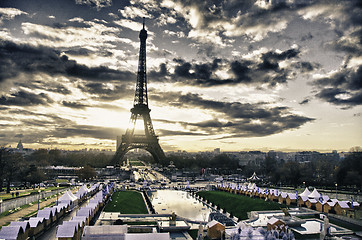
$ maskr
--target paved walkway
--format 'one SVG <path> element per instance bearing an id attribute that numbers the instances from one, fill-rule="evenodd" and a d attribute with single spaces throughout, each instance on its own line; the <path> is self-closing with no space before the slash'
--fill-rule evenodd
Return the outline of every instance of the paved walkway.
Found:
<path id="1" fill-rule="evenodd" d="M 30 206 L 14 213 L 7 216 L 1 217 L 0 218 L 0 226 L 2 226 L 13 221 L 17 221 L 21 218 L 37 210 L 38 209 L 38 205 L 36 204 L 32 205 L 34 206 Z M 41 209 L 54 202 L 56 202 L 57 198 L 55 194 L 52 198 L 48 198 L 48 199 L 44 201 L 44 199 L 39 205 L 40 210 Z M 70 190 L 74 193 L 79 189 L 77 188 Z M 60 197 L 64 194 L 62 193 L 61 192 L 58 196 L 59 197 Z"/>

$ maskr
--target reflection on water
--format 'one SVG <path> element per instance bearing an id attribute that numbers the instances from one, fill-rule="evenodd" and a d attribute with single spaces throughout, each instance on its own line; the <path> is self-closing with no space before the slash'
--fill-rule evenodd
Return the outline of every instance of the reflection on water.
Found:
<path id="1" fill-rule="evenodd" d="M 179 216 L 195 221 L 207 221 L 210 213 L 212 210 L 208 207 L 202 203 L 201 203 L 194 198 L 188 193 L 183 191 L 171 190 L 157 190 L 156 192 L 152 192 L 151 201 L 154 208 L 157 213 L 162 214 L 170 214 L 174 212 Z"/>

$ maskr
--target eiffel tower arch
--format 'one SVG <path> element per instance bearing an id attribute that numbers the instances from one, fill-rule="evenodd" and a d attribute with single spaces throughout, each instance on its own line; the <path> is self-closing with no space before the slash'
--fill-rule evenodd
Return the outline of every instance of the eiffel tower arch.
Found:
<path id="1" fill-rule="evenodd" d="M 148 106 L 147 84 L 146 61 L 146 46 L 147 32 L 145 29 L 145 20 L 143 17 L 143 28 L 140 32 L 139 36 L 140 40 L 140 47 L 138 68 L 136 88 L 133 107 L 131 110 L 130 124 L 125 133 L 122 137 L 120 145 L 117 147 L 117 151 L 112 160 L 112 165 L 117 165 L 121 163 L 126 153 L 132 149 L 139 148 L 146 150 L 152 155 L 156 162 L 160 162 L 160 160 L 165 158 L 165 155 L 159 143 L 158 137 L 155 133 L 150 116 L 150 110 Z M 142 118 L 144 123 L 144 134 L 135 134 L 135 130 L 137 119 L 139 119 Z"/>

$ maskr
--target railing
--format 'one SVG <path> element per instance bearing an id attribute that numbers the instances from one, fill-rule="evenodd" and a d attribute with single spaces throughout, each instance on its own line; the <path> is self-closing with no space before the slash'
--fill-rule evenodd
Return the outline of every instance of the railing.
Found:
<path id="1" fill-rule="evenodd" d="M 5 212 L 9 210 L 17 208 L 33 202 L 38 201 L 38 198 L 41 199 L 48 197 L 49 197 L 58 193 L 59 194 L 69 189 L 67 187 L 66 189 L 56 190 L 44 192 L 44 191 L 39 193 L 39 194 L 30 195 L 25 197 L 17 198 L 1 202 L 0 205 L 0 213 Z M 40 193 L 40 197 L 39 195 Z"/>

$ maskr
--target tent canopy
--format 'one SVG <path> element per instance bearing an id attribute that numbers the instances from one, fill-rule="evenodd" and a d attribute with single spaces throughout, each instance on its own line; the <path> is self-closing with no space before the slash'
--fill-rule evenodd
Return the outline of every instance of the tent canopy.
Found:
<path id="1" fill-rule="evenodd" d="M 255 171 L 252 176 L 246 180 L 259 180 L 260 178 L 256 175 Z"/>
<path id="2" fill-rule="evenodd" d="M 319 199 L 320 198 L 320 194 L 315 187 L 314 190 L 307 196 L 310 198 Z"/>
<path id="3" fill-rule="evenodd" d="M 298 196 L 304 197 L 308 197 L 311 193 L 308 189 L 307 187 L 306 187 L 303 193 L 302 193 Z"/>
<path id="4" fill-rule="evenodd" d="M 59 202 L 65 201 L 63 202 L 69 201 L 73 202 L 74 201 L 77 199 L 74 195 L 72 196 L 67 190 L 64 195 L 63 195 L 58 199 L 58 203 Z"/>

